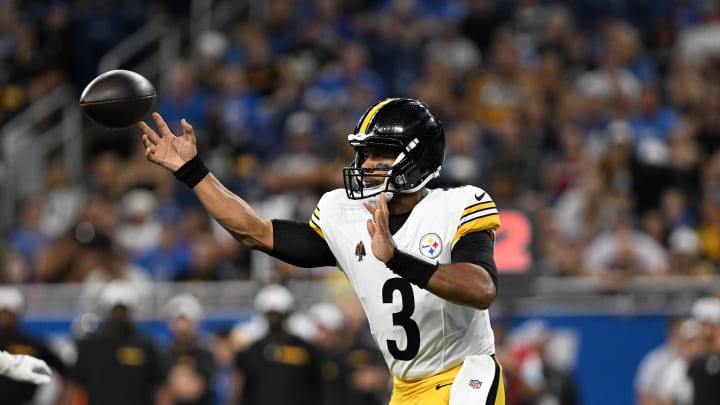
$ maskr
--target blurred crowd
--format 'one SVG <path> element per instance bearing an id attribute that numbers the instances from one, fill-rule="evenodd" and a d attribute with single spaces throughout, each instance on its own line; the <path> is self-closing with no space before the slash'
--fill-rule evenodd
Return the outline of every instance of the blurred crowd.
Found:
<path id="1" fill-rule="evenodd" d="M 392 387 L 392 380 L 382 354 L 372 339 L 360 302 L 350 296 L 300 304 L 297 296 L 286 286 L 270 283 L 255 293 L 251 313 L 229 327 L 210 328 L 203 303 L 192 293 L 177 293 L 161 305 L 165 332 L 150 332 L 138 319 L 142 298 L 131 282 L 115 280 L 108 283 L 98 292 L 97 305 L 91 310 L 79 312 L 66 333 L 43 337 L 25 330 L 26 302 L 21 290 L 11 286 L 0 286 L 0 350 L 35 356 L 45 360 L 53 370 L 51 384 L 41 386 L 0 377 L 0 387 L 5 405 L 123 405 L 127 404 L 150 405 L 382 405 L 388 403 Z M 581 405 L 582 396 L 573 374 L 580 342 L 576 332 L 564 329 L 551 329 L 545 321 L 532 319 L 511 328 L 510 319 L 495 313 L 493 324 L 496 340 L 496 354 L 502 363 L 508 405 Z"/>
<path id="2" fill-rule="evenodd" d="M 218 178 L 268 216 L 307 220 L 320 194 L 341 185 L 341 168 L 353 158 L 345 139 L 366 107 L 386 96 L 411 96 L 425 101 L 440 115 L 446 127 L 447 151 L 443 174 L 434 186 L 476 184 L 488 190 L 501 207 L 518 212 L 532 224 L 532 234 L 522 249 L 530 252 L 533 274 L 592 277 L 615 286 L 636 275 L 714 275 L 720 262 L 720 80 L 720 10 L 716 2 L 700 0 L 608 3 L 525 0 L 514 1 L 356 0 L 272 0 L 226 27 L 209 30 L 185 41 L 183 56 L 156 80 L 160 91 L 156 108 L 178 133 L 180 118 L 186 118 L 197 131 L 200 152 Z M 91 279 L 207 280 L 246 279 L 273 268 L 285 276 L 318 274 L 259 259 L 233 243 L 201 210 L 196 199 L 166 172 L 145 162 L 136 128 L 111 134 L 91 124 L 85 126 L 86 174 L 74 179 L 59 160 L 49 157 L 40 181 L 33 183 L 19 203 L 14 225 L 2 231 L 0 278 L 7 282 L 81 282 Z M 164 13 L 187 19 L 187 2 L 68 1 L 2 1 L 2 22 L 0 120 L 6 120 L 62 81 L 83 88 L 104 51 L 153 16 Z"/>
<path id="3" fill-rule="evenodd" d="M 190 293 L 178 293 L 162 305 L 167 334 L 151 334 L 142 328 L 137 318 L 141 297 L 131 283 L 115 280 L 105 285 L 98 295 L 98 304 L 93 310 L 79 314 L 68 333 L 51 339 L 43 339 L 24 330 L 25 300 L 19 288 L 0 286 L 0 349 L 16 354 L 31 355 L 45 360 L 53 370 L 52 384 L 38 386 L 0 376 L 3 405 L 70 405 L 232 405 L 236 404 L 317 405 L 379 405 L 387 403 L 390 377 L 381 353 L 369 338 L 363 313 L 358 303 L 338 304 L 320 301 L 300 310 L 290 289 L 277 284 L 269 284 L 256 293 L 252 317 L 229 328 L 209 329 L 203 325 L 206 316 L 201 301 Z"/>
<path id="4" fill-rule="evenodd" d="M 644 355 L 636 371 L 634 382 L 637 405 L 674 405 L 711 404 L 716 402 L 720 394 L 720 387 L 718 383 L 720 376 L 720 300 L 716 297 L 701 297 L 694 302 L 688 312 L 669 319 L 665 338 L 662 344 L 654 348 Z"/>
<path id="5" fill-rule="evenodd" d="M 252 9 L 227 25 L 184 38 L 182 56 L 160 77 L 151 77 L 159 92 L 156 108 L 178 134 L 182 117 L 194 125 L 201 154 L 216 176 L 266 217 L 308 220 L 321 193 L 342 186 L 342 168 L 354 158 L 345 138 L 367 107 L 383 97 L 413 97 L 426 101 L 445 123 L 447 144 L 444 171 L 433 187 L 475 184 L 489 191 L 500 207 L 529 221 L 531 232 L 521 250 L 529 253 L 531 274 L 598 279 L 612 289 L 637 276 L 713 276 L 720 270 L 720 4 L 707 0 L 618 1 L 482 0 L 270 0 L 252 3 Z M 245 250 L 205 214 L 195 197 L 166 171 L 145 161 L 137 129 L 108 132 L 89 122 L 84 127 L 85 172 L 81 178 L 72 177 L 61 160 L 50 155 L 38 180 L 24 186 L 13 223 L 0 231 L 0 283 L 83 283 L 80 303 L 101 313 L 101 329 L 89 332 L 84 317 L 72 358 L 52 360 L 58 376 L 56 398 L 75 398 L 62 381 L 105 396 L 110 392 L 85 356 L 119 336 L 134 342 L 118 359 L 118 372 L 142 359 L 147 372 L 132 392 L 144 397 L 126 399 L 126 403 L 143 403 L 159 389 L 178 403 L 228 404 L 245 395 L 245 404 L 290 390 L 278 385 L 295 380 L 308 396 L 318 380 L 336 389 L 359 386 L 368 404 L 387 399 L 387 374 L 378 353 L 365 346 L 368 337 L 354 309 L 321 307 L 290 318 L 287 295 L 281 292 L 255 304 L 259 316 L 231 331 L 217 331 L 196 351 L 194 332 L 202 313 L 192 298 L 184 297 L 169 321 L 179 340 L 160 351 L 132 328 L 132 302 L 121 302 L 109 292 L 118 280 L 140 297 L 152 294 L 152 281 L 257 280 L 267 284 L 295 277 L 326 278 L 333 269 L 299 269 Z M 95 76 L 102 56 L 134 31 L 161 14 L 177 25 L 189 21 L 191 1 L 79 0 L 0 0 L 0 126 L 63 83 L 79 92 Z M 531 322 L 506 337 L 502 320 L 496 320 L 498 354 L 505 368 L 511 404 L 579 403 L 566 354 L 573 337 L 554 335 L 543 323 Z M 711 347 L 697 342 L 662 351 L 655 369 L 668 369 L 668 377 L 638 377 L 638 401 L 683 401 L 686 382 L 664 384 L 678 392 L 648 393 L 650 383 L 684 377 L 690 358 L 714 358 Z M 670 329 L 671 342 L 701 340 L 710 316 L 680 318 Z M 0 313 L 0 345 L 18 337 L 18 307 L 10 294 Z M 302 375 L 273 380 L 276 365 L 309 363 Z M 293 325 L 303 341 L 288 336 L 278 324 Z M 332 379 L 351 375 L 354 381 L 343 385 Z M 274 353 L 273 367 L 258 353 Z M 512 229 L 516 216 L 507 215 L 504 227 Z M 365 355 L 342 357 L 358 349 Z M 357 365 L 369 367 L 353 375 Z"/>

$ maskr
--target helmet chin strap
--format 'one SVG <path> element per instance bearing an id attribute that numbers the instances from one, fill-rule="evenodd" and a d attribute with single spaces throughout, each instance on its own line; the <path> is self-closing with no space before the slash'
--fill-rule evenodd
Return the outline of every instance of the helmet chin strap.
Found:
<path id="1" fill-rule="evenodd" d="M 376 201 L 377 197 L 381 194 L 385 195 L 386 202 L 388 202 L 393 198 L 396 193 L 397 192 L 391 191 L 380 191 L 375 194 L 374 194 L 366 199 L 371 206 L 376 207 Z M 385 184 L 384 183 L 375 187 L 380 188 L 384 189 L 385 188 Z"/>

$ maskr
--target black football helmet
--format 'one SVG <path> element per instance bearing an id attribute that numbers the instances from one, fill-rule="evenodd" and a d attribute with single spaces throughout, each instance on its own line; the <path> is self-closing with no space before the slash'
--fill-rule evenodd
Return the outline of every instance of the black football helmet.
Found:
<path id="1" fill-rule="evenodd" d="M 395 193 L 411 193 L 419 190 L 435 177 L 439 176 L 444 157 L 445 142 L 443 126 L 439 119 L 431 112 L 426 104 L 414 99 L 400 98 L 388 98 L 373 105 L 362 115 L 353 133 L 348 136 L 348 142 L 357 152 L 352 164 L 343 170 L 345 188 L 349 199 L 364 199 L 384 192 Z M 386 170 L 362 168 L 365 157 L 365 148 L 374 145 L 398 148 L 399 153 L 392 166 Z M 385 177 L 384 181 L 376 186 L 367 186 L 364 180 L 369 177 Z"/>

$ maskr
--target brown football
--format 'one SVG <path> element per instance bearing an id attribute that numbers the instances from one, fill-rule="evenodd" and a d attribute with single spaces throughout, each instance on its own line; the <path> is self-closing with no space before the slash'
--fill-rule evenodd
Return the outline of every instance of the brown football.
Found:
<path id="1" fill-rule="evenodd" d="M 131 126 L 142 120 L 149 112 L 154 105 L 157 97 L 155 89 L 150 81 L 140 74 L 127 70 L 112 70 L 101 74 L 91 81 L 82 92 L 79 103 L 86 115 L 95 122 L 107 128 L 117 129 Z"/>

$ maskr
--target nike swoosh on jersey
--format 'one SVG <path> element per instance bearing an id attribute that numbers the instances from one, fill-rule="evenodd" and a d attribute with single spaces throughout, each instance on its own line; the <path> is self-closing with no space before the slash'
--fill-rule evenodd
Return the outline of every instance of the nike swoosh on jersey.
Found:
<path id="1" fill-rule="evenodd" d="M 477 201 L 481 201 L 482 199 L 486 194 L 486 192 L 483 192 L 479 197 L 476 193 L 474 196 Z"/>
<path id="2" fill-rule="evenodd" d="M 437 390 L 438 390 L 444 387 L 452 385 L 452 383 L 448 383 L 444 384 L 437 384 L 435 388 Z"/>

